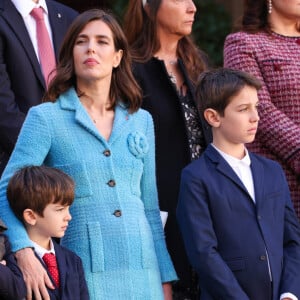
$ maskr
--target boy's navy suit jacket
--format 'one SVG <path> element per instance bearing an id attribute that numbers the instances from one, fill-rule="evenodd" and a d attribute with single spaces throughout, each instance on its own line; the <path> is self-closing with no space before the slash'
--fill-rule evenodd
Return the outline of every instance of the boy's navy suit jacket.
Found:
<path id="1" fill-rule="evenodd" d="M 0 238 L 4 238 L 5 253 L 4 260 L 6 261 L 6 265 L 0 264 L 0 300 L 15 300 L 24 299 L 26 295 L 26 288 L 22 273 L 17 264 L 16 258 L 15 257 L 11 250 L 9 242 L 7 238 L 4 234 L 0 234 Z"/>
<path id="2" fill-rule="evenodd" d="M 291 292 L 300 299 L 300 236 L 299 223 L 291 203 L 288 187 L 284 174 L 280 166 L 275 162 L 257 155 L 249 153 L 251 160 L 251 167 L 255 190 L 255 203 L 234 171 L 213 146 L 209 145 L 201 157 L 186 167 L 182 173 L 181 183 L 177 216 L 189 258 L 192 264 L 198 273 L 201 292 L 200 299 L 247 299 L 264 300 L 271 299 L 278 300 L 282 292 Z M 268 267 L 269 261 L 271 272 L 271 276 Z"/>
<path id="3" fill-rule="evenodd" d="M 49 295 L 51 300 L 88 300 L 89 298 L 87 286 L 84 275 L 84 272 L 81 260 L 76 254 L 65 248 L 53 241 L 55 252 L 56 257 L 59 270 L 60 280 L 60 288 L 58 289 L 52 290 L 48 288 Z M 48 272 L 50 278 L 50 273 Z"/>

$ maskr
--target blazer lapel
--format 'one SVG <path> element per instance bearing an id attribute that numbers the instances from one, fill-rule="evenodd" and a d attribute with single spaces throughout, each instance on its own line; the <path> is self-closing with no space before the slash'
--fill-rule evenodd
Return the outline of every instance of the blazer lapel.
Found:
<path id="1" fill-rule="evenodd" d="M 130 122 L 132 115 L 129 115 L 128 111 L 121 105 L 117 105 L 115 111 L 115 115 L 111 135 L 108 141 L 102 137 L 98 130 L 97 130 L 88 114 L 80 102 L 80 101 L 74 88 L 72 88 L 60 96 L 61 109 L 73 110 L 75 114 L 75 119 L 77 123 L 78 123 L 99 140 L 107 147 L 119 138 L 120 135 L 124 134 L 124 131 Z"/>
<path id="2" fill-rule="evenodd" d="M 253 177 L 254 188 L 255 190 L 255 198 L 256 206 L 259 208 L 262 203 L 264 193 L 265 179 L 264 169 L 262 165 L 252 153 L 249 153 L 251 160 L 251 168 L 252 174 L 254 174 L 256 175 L 251 177 Z"/>
<path id="3" fill-rule="evenodd" d="M 121 104 L 120 104 L 116 106 L 115 110 L 115 114 L 112 132 L 110 137 L 109 140 L 109 144 L 113 144 L 121 135 L 123 135 L 129 125 L 133 115 L 128 113 L 127 109 Z"/>
<path id="4" fill-rule="evenodd" d="M 28 57 L 38 78 L 43 86 L 45 86 L 44 78 L 33 46 L 29 35 L 22 17 L 18 12 L 11 1 L 3 1 L 3 5 L 0 9 L 2 16 L 9 25 L 12 30 L 16 36 L 19 42 L 23 47 L 25 53 Z"/>
<path id="5" fill-rule="evenodd" d="M 209 157 L 216 165 L 216 169 L 235 184 L 236 185 L 245 192 L 250 199 L 253 204 L 253 201 L 246 188 L 238 176 L 231 167 L 222 156 L 218 153 L 216 149 L 214 149 L 212 145 L 209 145 L 206 152 Z"/>
<path id="6" fill-rule="evenodd" d="M 64 253 L 60 247 L 59 248 L 55 241 L 53 241 L 57 263 L 59 271 L 60 281 L 60 290 L 64 290 L 66 282 L 66 272 L 67 268 Z"/>

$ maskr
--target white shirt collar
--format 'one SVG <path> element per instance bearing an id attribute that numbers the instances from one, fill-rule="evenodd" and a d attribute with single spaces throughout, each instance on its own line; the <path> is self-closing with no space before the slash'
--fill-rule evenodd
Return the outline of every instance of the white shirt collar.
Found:
<path id="1" fill-rule="evenodd" d="M 251 162 L 249 154 L 247 149 L 246 148 L 245 146 L 244 150 L 245 148 L 245 156 L 241 159 L 239 159 L 228 154 L 224 152 L 218 148 L 213 144 L 211 144 L 221 155 L 229 164 L 229 165 L 234 166 L 241 163 L 245 164 L 246 166 L 250 166 L 251 164 Z"/>
<path id="2" fill-rule="evenodd" d="M 52 240 L 50 240 L 50 250 L 45 249 L 33 241 L 32 241 L 34 248 L 35 251 L 40 258 L 41 258 L 45 255 L 43 254 L 49 253 L 53 253 L 55 255 L 54 245 L 53 244 Z"/>
<path id="3" fill-rule="evenodd" d="M 48 10 L 47 8 L 46 1 L 44 0 L 39 0 L 39 3 L 36 3 L 31 0 L 11 0 L 19 12 L 22 16 L 23 18 L 28 17 L 33 8 L 40 7 L 42 7 L 45 13 L 48 14 Z"/>

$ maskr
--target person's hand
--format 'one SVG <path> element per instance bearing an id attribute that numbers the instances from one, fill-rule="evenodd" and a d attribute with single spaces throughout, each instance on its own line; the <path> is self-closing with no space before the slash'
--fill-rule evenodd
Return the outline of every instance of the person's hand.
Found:
<path id="1" fill-rule="evenodd" d="M 15 255 L 18 265 L 22 272 L 26 285 L 27 291 L 27 295 L 26 300 L 32 300 L 33 293 L 36 300 L 50 300 L 50 298 L 46 286 L 52 289 L 55 289 L 45 269 L 40 262 L 35 256 L 33 250 L 30 248 L 25 248 L 16 252 Z"/>
<path id="2" fill-rule="evenodd" d="M 5 260 L 1 260 L 0 262 L 2 265 L 6 265 L 6 261 Z"/>
<path id="3" fill-rule="evenodd" d="M 170 300 L 174 299 L 172 297 L 172 287 L 171 283 L 167 282 L 169 283 L 163 283 L 162 287 L 163 285 L 164 300 Z"/>

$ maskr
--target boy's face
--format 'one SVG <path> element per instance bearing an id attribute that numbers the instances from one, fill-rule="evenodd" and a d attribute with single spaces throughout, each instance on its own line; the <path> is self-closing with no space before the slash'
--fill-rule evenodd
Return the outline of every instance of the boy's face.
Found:
<path id="1" fill-rule="evenodd" d="M 248 86 L 244 86 L 238 94 L 233 97 L 230 102 L 225 109 L 224 116 L 219 116 L 218 136 L 222 139 L 225 144 L 234 146 L 235 145 L 249 143 L 254 140 L 258 125 L 259 117 L 257 109 L 258 107 L 258 100 L 257 91 L 255 88 Z"/>
<path id="2" fill-rule="evenodd" d="M 69 210 L 69 206 L 62 205 L 58 203 L 51 203 L 46 206 L 43 213 L 43 218 L 36 213 L 36 222 L 35 226 L 36 230 L 41 237 L 55 237 L 59 238 L 63 237 L 68 226 L 69 221 L 71 220 L 71 216 Z"/>

